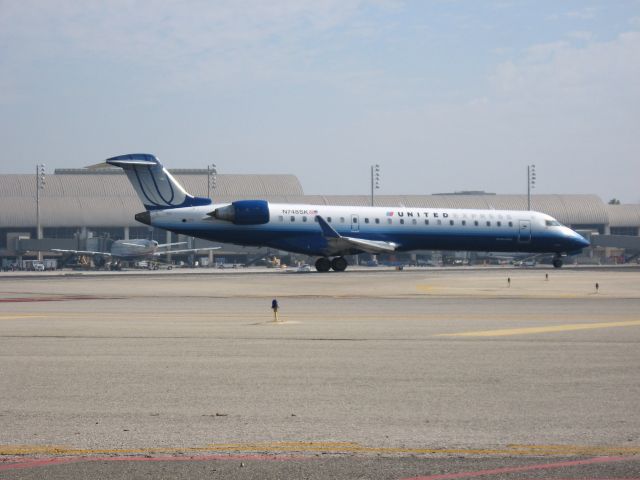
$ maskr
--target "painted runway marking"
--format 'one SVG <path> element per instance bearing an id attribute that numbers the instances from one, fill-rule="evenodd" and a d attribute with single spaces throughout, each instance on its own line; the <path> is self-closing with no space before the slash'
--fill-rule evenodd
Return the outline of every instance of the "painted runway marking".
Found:
<path id="1" fill-rule="evenodd" d="M 47 315 L 25 314 L 18 314 L 16 315 L 0 315 L 0 320 L 8 320 L 21 319 L 42 318 L 47 318 Z"/>
<path id="2" fill-rule="evenodd" d="M 464 332 L 456 333 L 438 334 L 433 336 L 460 337 L 492 337 L 546 333 L 596 329 L 633 326 L 640 326 L 640 320 L 632 321 L 595 323 L 572 324 L 538 327 L 532 327 L 478 331 Z"/>
<path id="3" fill-rule="evenodd" d="M 626 461 L 630 461 L 629 457 L 600 457 L 590 459 L 541 464 L 530 465 L 515 467 L 506 467 L 487 470 L 467 472 L 462 472 L 447 474 L 440 474 L 408 478 L 403 480 L 443 480 L 475 477 L 489 475 L 507 474 L 539 470 L 549 470 L 586 465 L 601 464 Z"/>
<path id="4" fill-rule="evenodd" d="M 0 445 L 0 455 L 8 456 L 39 455 L 145 455 L 208 453 L 212 452 L 245 454 L 258 452 L 281 453 L 297 453 L 301 452 L 320 453 L 393 454 L 458 455 L 517 456 L 640 456 L 640 446 L 627 447 L 609 446 L 549 445 L 510 445 L 503 448 L 490 449 L 456 448 L 413 448 L 369 447 L 353 442 L 260 442 L 254 443 L 212 444 L 198 447 L 107 449 L 88 449 L 49 445 Z"/>
<path id="5" fill-rule="evenodd" d="M 64 296 L 51 296 L 29 297 L 16 297 L 0 298 L 0 303 L 22 303 L 45 302 L 77 301 L 80 300 L 99 300 L 120 299 L 123 297 L 86 296 L 70 295 L 66 295 Z"/>

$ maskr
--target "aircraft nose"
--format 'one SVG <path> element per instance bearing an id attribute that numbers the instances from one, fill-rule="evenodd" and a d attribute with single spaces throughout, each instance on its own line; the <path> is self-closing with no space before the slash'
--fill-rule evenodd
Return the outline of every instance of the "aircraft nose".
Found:
<path id="1" fill-rule="evenodd" d="M 582 244 L 582 248 L 586 248 L 590 246 L 590 242 L 586 239 L 583 236 L 582 238 L 581 236 L 580 241 Z"/>
<path id="2" fill-rule="evenodd" d="M 577 233 L 574 233 L 574 236 L 573 241 L 576 245 L 576 249 L 581 249 L 586 248 L 590 246 L 590 242 L 584 238 L 584 237 Z"/>

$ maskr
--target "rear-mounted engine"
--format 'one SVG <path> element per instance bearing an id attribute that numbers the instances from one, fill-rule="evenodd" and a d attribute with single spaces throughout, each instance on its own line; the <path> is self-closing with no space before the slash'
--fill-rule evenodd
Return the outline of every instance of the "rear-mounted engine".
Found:
<path id="1" fill-rule="evenodd" d="M 268 202 L 263 200 L 245 200 L 233 202 L 229 205 L 215 209 L 214 211 L 208 214 L 216 219 L 231 222 L 237 225 L 258 225 L 268 223 L 270 218 L 269 211 Z"/>

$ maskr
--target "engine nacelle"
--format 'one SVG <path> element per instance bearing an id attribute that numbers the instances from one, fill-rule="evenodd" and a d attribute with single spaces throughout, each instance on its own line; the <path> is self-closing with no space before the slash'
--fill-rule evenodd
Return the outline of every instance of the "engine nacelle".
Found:
<path id="1" fill-rule="evenodd" d="M 215 209 L 210 215 L 217 219 L 231 222 L 237 225 L 258 225 L 268 223 L 270 218 L 268 202 L 263 200 L 244 200 L 233 202 L 229 205 Z"/>

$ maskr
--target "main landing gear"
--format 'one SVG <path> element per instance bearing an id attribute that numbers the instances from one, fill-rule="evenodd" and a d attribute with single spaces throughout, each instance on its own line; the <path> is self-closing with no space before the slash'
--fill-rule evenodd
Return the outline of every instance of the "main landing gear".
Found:
<path id="1" fill-rule="evenodd" d="M 326 257 L 320 257 L 315 263 L 315 267 L 318 272 L 327 272 L 331 269 L 337 272 L 343 271 L 347 268 L 348 264 L 344 257 L 336 257 L 331 260 Z"/>
<path id="2" fill-rule="evenodd" d="M 558 254 L 556 254 L 553 258 L 552 263 L 554 268 L 561 268 L 563 265 L 563 261 L 560 255 Z"/>

